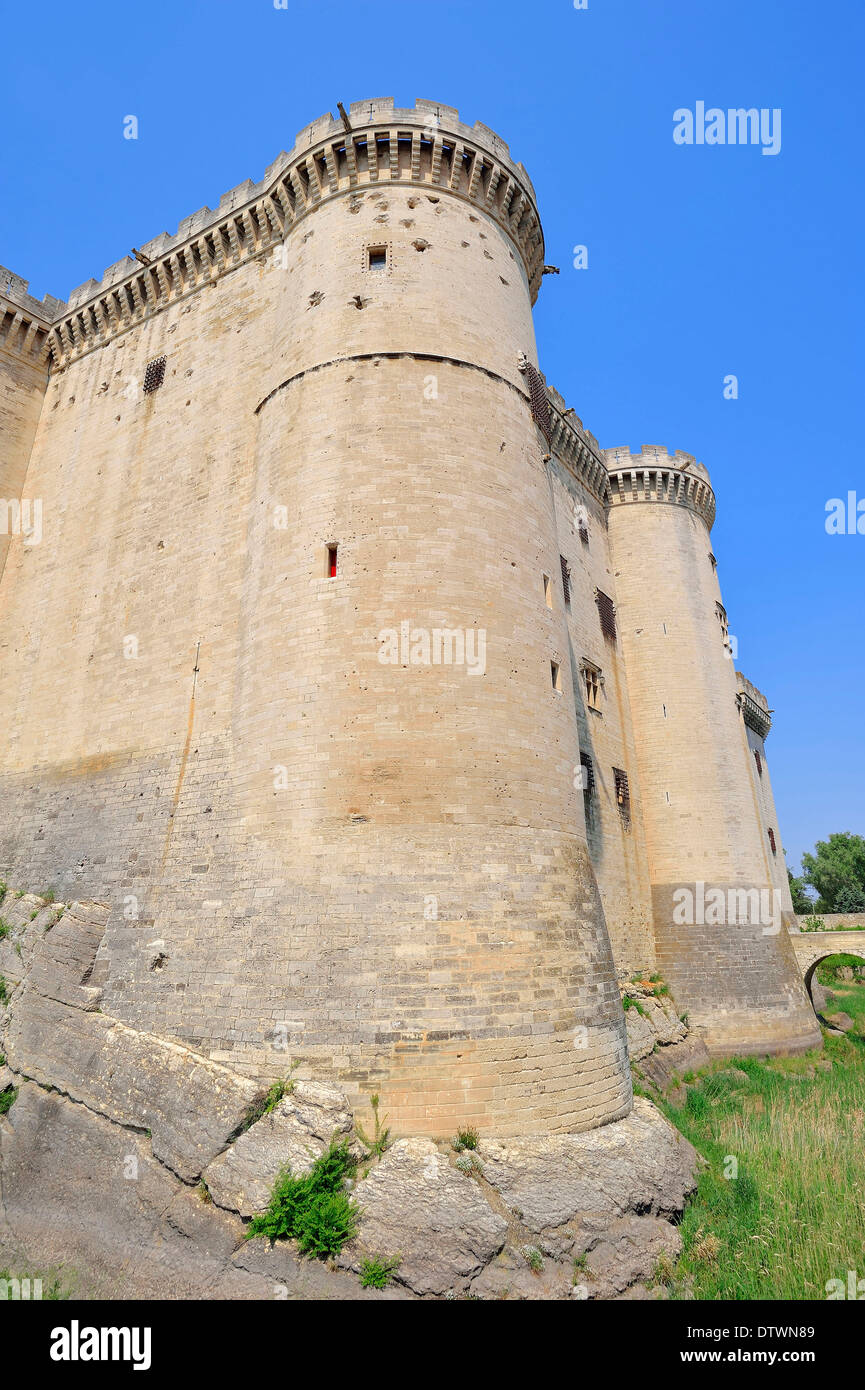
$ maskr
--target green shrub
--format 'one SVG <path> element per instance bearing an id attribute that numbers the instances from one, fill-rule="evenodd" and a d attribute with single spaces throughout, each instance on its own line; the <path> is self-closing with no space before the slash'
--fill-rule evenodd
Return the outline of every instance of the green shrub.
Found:
<path id="1" fill-rule="evenodd" d="M 0 918 L 0 940 L 1 940 L 8 936 L 11 932 L 12 928 L 4 919 Z"/>
<path id="2" fill-rule="evenodd" d="M 18 1092 L 17 1088 L 12 1087 L 0 1093 L 0 1115 L 4 1115 L 8 1113 L 17 1098 Z"/>
<path id="3" fill-rule="evenodd" d="M 252 1219 L 245 1233 L 247 1239 L 264 1235 L 272 1241 L 282 1238 L 297 1239 L 301 1252 L 320 1257 L 335 1255 L 356 1232 L 358 1209 L 342 1188 L 346 1178 L 353 1176 L 356 1167 L 346 1140 L 334 1141 L 305 1176 L 295 1177 L 287 1166 L 277 1177 L 267 1209 Z"/>
<path id="4" fill-rule="evenodd" d="M 452 1147 L 455 1151 L 460 1152 L 465 1149 L 471 1150 L 475 1150 L 478 1145 L 480 1136 L 478 1130 L 472 1126 L 464 1126 L 459 1128 L 452 1142 Z"/>
<path id="5" fill-rule="evenodd" d="M 400 1263 L 400 1257 L 388 1260 L 381 1258 L 364 1259 L 361 1264 L 360 1275 L 361 1286 L 382 1289 L 386 1287 L 392 1282 L 393 1276 Z"/>

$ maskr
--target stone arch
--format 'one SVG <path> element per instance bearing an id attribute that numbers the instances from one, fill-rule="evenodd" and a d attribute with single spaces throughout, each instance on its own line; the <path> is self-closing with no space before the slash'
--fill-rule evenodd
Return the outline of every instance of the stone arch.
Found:
<path id="1" fill-rule="evenodd" d="M 834 945 L 829 949 L 823 949 L 815 952 L 804 972 L 804 984 L 813 1008 L 814 1002 L 812 992 L 812 984 L 818 964 L 836 955 L 845 955 L 858 956 L 865 964 L 865 946 L 853 945 L 846 949 Z"/>

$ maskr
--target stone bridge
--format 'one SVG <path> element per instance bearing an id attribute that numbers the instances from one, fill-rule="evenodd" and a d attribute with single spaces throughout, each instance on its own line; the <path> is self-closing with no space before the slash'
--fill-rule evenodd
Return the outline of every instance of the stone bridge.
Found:
<path id="1" fill-rule="evenodd" d="M 819 962 L 829 956 L 842 953 L 857 956 L 865 962 L 865 930 L 855 931 L 797 932 L 789 934 L 809 995 L 815 968 Z"/>

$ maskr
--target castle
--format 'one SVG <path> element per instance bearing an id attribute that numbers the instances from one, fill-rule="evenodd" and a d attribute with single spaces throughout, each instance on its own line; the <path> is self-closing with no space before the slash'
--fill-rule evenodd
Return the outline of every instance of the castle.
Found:
<path id="1" fill-rule="evenodd" d="M 710 536 L 716 502 L 706 469 L 686 453 L 601 447 L 539 371 L 531 312 L 547 268 L 532 182 L 497 134 L 430 100 L 404 110 L 374 99 L 309 124 L 257 184 L 247 181 L 61 300 L 34 300 L 19 277 L 0 271 L 1 493 L 6 503 L 0 590 L 0 871 L 11 883 L 105 903 L 107 919 L 91 971 L 108 1015 L 257 1077 L 281 1075 L 296 1060 L 361 1101 L 375 1091 L 399 1132 L 439 1135 L 461 1120 L 507 1135 L 587 1129 L 627 1114 L 632 1098 L 620 981 L 657 970 L 712 1051 L 797 1051 L 821 1039 L 787 932 L 793 914 L 764 748 L 772 717 L 764 696 L 735 669 Z"/>

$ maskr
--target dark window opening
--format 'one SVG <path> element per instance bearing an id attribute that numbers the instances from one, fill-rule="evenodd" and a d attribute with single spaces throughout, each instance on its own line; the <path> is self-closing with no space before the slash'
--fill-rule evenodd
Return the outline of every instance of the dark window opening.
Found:
<path id="1" fill-rule="evenodd" d="M 756 750 L 754 750 L 754 754 L 758 775 L 762 777 L 763 766 L 760 753 Z"/>
<path id="2" fill-rule="evenodd" d="M 622 820 L 627 828 L 630 824 L 630 795 L 628 775 L 624 770 L 613 768 L 616 800 Z"/>
<path id="3" fill-rule="evenodd" d="M 590 798 L 595 788 L 595 778 L 592 760 L 590 756 L 584 753 L 580 753 L 580 758 L 582 773 L 581 783 L 584 794 Z"/>
<path id="4" fill-rule="evenodd" d="M 552 686 L 555 691 L 561 691 L 560 669 L 559 665 L 554 661 L 550 661 Z"/>
<path id="5" fill-rule="evenodd" d="M 616 641 L 616 612 L 615 607 L 611 599 L 601 591 L 596 590 L 596 601 L 599 612 L 601 629 L 604 636 L 612 641 Z"/>
<path id="6" fill-rule="evenodd" d="M 368 256 L 368 268 L 372 271 L 379 271 L 387 269 L 387 251 L 386 247 L 374 247 L 369 249 Z"/>
<path id="7" fill-rule="evenodd" d="M 153 360 L 146 365 L 143 386 L 144 393 L 148 394 L 158 389 L 163 383 L 165 374 L 166 360 L 165 355 Z"/>
<path id="8" fill-rule="evenodd" d="M 774 828 L 768 828 L 768 837 L 773 855 L 777 854 L 777 849 Z"/>
<path id="9" fill-rule="evenodd" d="M 571 600 L 570 573 L 570 569 L 564 556 L 560 556 L 560 562 L 565 605 L 569 605 Z"/>
<path id="10" fill-rule="evenodd" d="M 335 544 L 327 546 L 327 555 L 326 576 L 333 579 L 337 574 L 337 562 L 338 546 Z"/>

